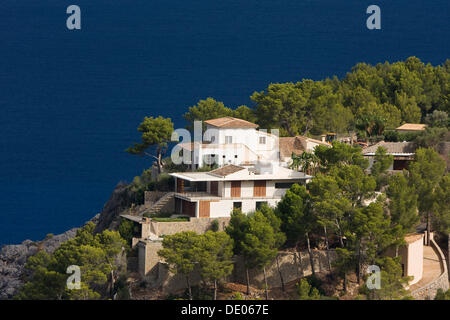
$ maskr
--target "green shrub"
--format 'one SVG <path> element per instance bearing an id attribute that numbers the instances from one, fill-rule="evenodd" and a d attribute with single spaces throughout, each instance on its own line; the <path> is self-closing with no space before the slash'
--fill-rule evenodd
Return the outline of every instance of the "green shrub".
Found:
<path id="1" fill-rule="evenodd" d="M 188 171 L 190 170 L 190 166 L 185 164 L 180 164 L 178 165 L 174 164 L 170 156 L 162 160 L 163 164 L 164 171 L 167 172 L 183 172 Z"/>
<path id="2" fill-rule="evenodd" d="M 445 292 L 444 293 L 443 289 L 439 288 L 435 297 L 434 300 L 450 300 L 450 289 Z"/>
<path id="3" fill-rule="evenodd" d="M 169 218 L 154 217 L 151 219 L 157 222 L 187 222 L 191 219 L 189 217 L 185 217 Z"/>
<path id="4" fill-rule="evenodd" d="M 409 133 L 407 132 L 403 133 L 393 130 L 389 130 L 391 131 L 385 131 L 384 134 L 384 140 L 388 142 L 395 142 L 412 141 L 416 139 L 416 137 L 420 135 L 422 133 L 415 133 L 413 132 Z"/>
<path id="5" fill-rule="evenodd" d="M 155 182 L 152 181 L 151 176 L 151 169 L 146 169 L 148 170 L 144 170 L 141 176 L 136 176 L 133 180 L 133 182 L 129 185 L 129 189 L 133 194 L 134 192 L 134 199 L 135 203 L 139 204 L 143 204 L 144 202 L 144 195 L 145 191 L 154 191 L 155 189 Z"/>
<path id="6" fill-rule="evenodd" d="M 312 285 L 311 284 L 306 278 L 302 278 L 300 282 L 296 284 L 297 286 L 300 301 L 301 300 L 319 300 L 321 297 L 318 289 Z M 313 279 L 318 279 L 314 277 L 315 278 L 311 278 L 312 281 L 316 281 Z"/>
<path id="7" fill-rule="evenodd" d="M 212 221 L 211 226 L 211 230 L 215 232 L 219 231 L 219 221 L 216 219 Z"/>
<path id="8" fill-rule="evenodd" d="M 155 189 L 158 191 L 164 191 L 166 192 L 173 191 L 175 183 L 174 182 L 174 178 L 168 174 L 167 173 L 163 173 L 159 175 L 158 179 L 155 184 Z"/>
<path id="9" fill-rule="evenodd" d="M 101 233 L 95 233 L 95 224 L 90 222 L 78 230 L 75 237 L 62 243 L 59 248 L 50 254 L 44 251 L 40 251 L 33 256 L 29 257 L 25 266 L 27 277 L 23 286 L 14 298 L 26 300 L 77 300 L 110 298 L 110 274 L 120 274 L 120 270 L 124 267 L 119 261 L 126 243 L 117 231 L 105 230 Z M 66 283 L 68 276 L 66 272 L 68 265 L 76 265 L 80 267 L 82 278 L 81 288 L 77 290 L 67 290 Z"/>
<path id="10" fill-rule="evenodd" d="M 115 290 L 117 294 L 117 298 L 120 300 L 128 300 L 131 298 L 129 290 L 127 283 L 127 275 L 125 274 L 121 274 L 119 277 L 119 278 L 115 284 Z"/>
<path id="11" fill-rule="evenodd" d="M 44 239 L 44 240 L 48 240 L 53 238 L 54 236 L 54 234 L 52 233 L 48 233 L 50 234 L 47 234 L 45 238 Z"/>
<path id="12" fill-rule="evenodd" d="M 156 213 L 144 213 L 144 217 L 153 218 L 169 218 L 173 215 L 177 213 L 174 212 L 160 212 Z"/>
<path id="13" fill-rule="evenodd" d="M 139 232 L 139 228 L 131 221 L 127 219 L 122 218 L 122 220 L 118 228 L 119 233 L 122 238 L 126 240 L 128 245 L 131 245 L 132 238 Z"/>
<path id="14" fill-rule="evenodd" d="M 240 292 L 235 292 L 231 297 L 232 300 L 245 300 L 243 296 Z"/>

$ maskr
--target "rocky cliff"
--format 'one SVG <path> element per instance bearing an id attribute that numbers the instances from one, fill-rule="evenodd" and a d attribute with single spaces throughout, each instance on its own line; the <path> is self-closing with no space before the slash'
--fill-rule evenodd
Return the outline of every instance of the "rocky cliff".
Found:
<path id="1" fill-rule="evenodd" d="M 21 279 L 24 272 L 24 266 L 28 258 L 41 250 L 44 250 L 49 253 L 54 252 L 63 242 L 73 238 L 76 234 L 77 227 L 60 234 L 52 237 L 48 237 L 42 241 L 34 242 L 30 240 L 26 240 L 17 245 L 6 245 L 1 248 L 0 253 L 0 299 L 9 299 L 14 296 L 23 283 Z"/>
<path id="2" fill-rule="evenodd" d="M 34 242 L 30 240 L 25 240 L 20 244 L 3 246 L 0 251 L 0 299 L 8 299 L 12 298 L 23 284 L 22 278 L 25 264 L 28 258 L 42 249 L 49 253 L 53 253 L 62 243 L 74 237 L 78 228 L 74 228 L 58 235 L 47 237 L 42 241 Z M 135 195 L 125 183 L 119 183 L 115 188 L 110 198 L 106 203 L 100 214 L 98 214 L 89 221 L 96 224 L 95 232 L 99 233 L 106 229 L 116 229 L 118 224 L 120 214 L 126 209 L 130 207 Z"/>

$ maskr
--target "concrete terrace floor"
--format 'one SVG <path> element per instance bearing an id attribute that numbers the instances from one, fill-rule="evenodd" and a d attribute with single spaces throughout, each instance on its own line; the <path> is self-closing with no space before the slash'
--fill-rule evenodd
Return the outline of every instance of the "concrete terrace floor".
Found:
<path id="1" fill-rule="evenodd" d="M 444 270 L 443 269 L 440 262 L 439 257 L 436 251 L 430 246 L 424 246 L 423 257 L 423 272 L 422 279 L 418 282 L 410 287 L 410 291 L 412 292 L 428 284 L 441 275 Z"/>

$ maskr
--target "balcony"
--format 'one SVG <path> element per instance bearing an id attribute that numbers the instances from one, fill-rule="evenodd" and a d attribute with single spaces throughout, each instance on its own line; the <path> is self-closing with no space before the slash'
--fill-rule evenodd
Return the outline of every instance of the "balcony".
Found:
<path id="1" fill-rule="evenodd" d="M 191 201 L 200 200 L 219 200 L 222 198 L 214 194 L 202 191 L 186 191 L 184 192 L 179 192 L 175 193 L 175 197 L 179 198 L 180 199 Z"/>

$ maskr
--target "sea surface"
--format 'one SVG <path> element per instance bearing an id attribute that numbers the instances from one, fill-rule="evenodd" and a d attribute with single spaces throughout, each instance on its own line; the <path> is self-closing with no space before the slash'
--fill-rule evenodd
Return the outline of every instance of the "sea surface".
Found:
<path id="1" fill-rule="evenodd" d="M 82 224 L 100 211 L 118 181 L 129 181 L 151 165 L 151 160 L 130 155 L 124 152 L 129 144 L 140 139 L 136 128 L 144 116 L 170 116 L 177 127 L 184 127 L 183 113 L 200 99 L 213 97 L 231 108 L 243 104 L 252 105 L 249 97 L 253 92 L 263 90 L 272 82 L 296 81 L 306 78 L 317 80 L 334 76 L 342 77 L 358 62 L 376 63 L 387 61 L 393 62 L 415 56 L 434 65 L 440 64 L 450 57 L 450 2 L 446 0 L 420 1 L 416 0 L 376 1 L 352 0 L 225 0 L 126 0 L 42 0 L 38 1 L 0 0 L 0 244 L 18 243 L 25 239 L 39 240 L 49 233 L 56 234 Z M 66 27 L 66 8 L 73 3 L 81 7 L 81 30 L 69 31 Z M 374 3 L 381 8 L 381 30 L 368 30 L 366 26 L 366 8 Z"/>

